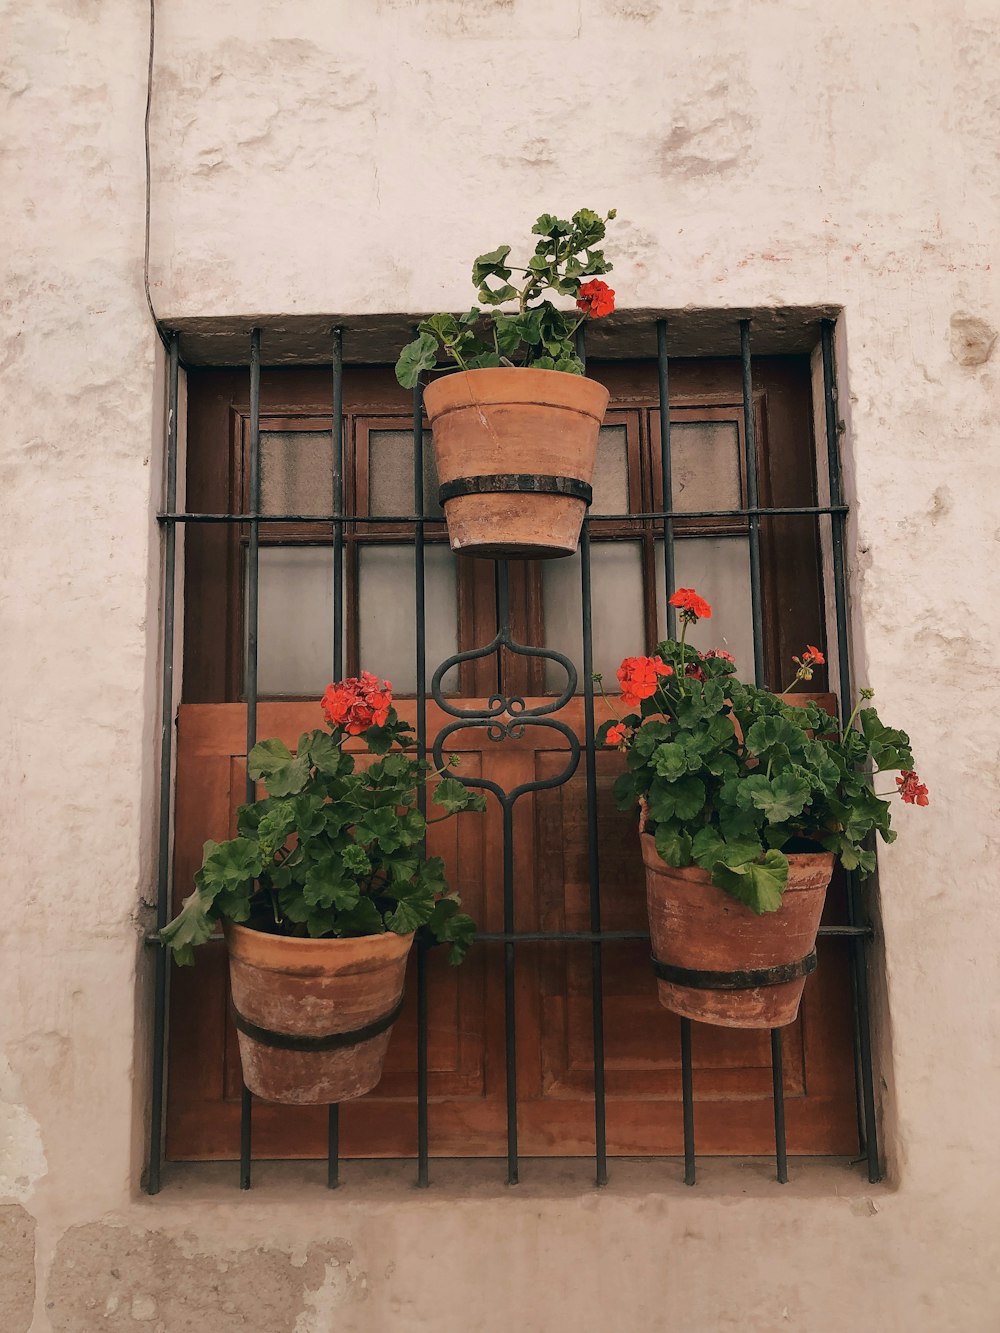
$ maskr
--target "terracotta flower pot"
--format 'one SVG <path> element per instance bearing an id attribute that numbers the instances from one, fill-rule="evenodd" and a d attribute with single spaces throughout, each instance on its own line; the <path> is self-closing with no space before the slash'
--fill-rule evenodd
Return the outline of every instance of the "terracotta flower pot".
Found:
<path id="1" fill-rule="evenodd" d="M 330 1104 L 359 1097 L 379 1083 L 394 1020 L 402 1001 L 406 961 L 414 936 L 390 933 L 346 939 L 292 938 L 264 933 L 226 922 L 225 933 L 229 952 L 232 999 L 245 1085 L 265 1100 L 298 1104 Z"/>
<path id="2" fill-rule="evenodd" d="M 652 949 L 660 1002 L 664 1007 L 684 1017 L 721 1026 L 746 1028 L 781 1027 L 796 1020 L 806 976 L 815 968 L 815 942 L 834 860 L 832 853 L 788 854 L 789 875 L 779 911 L 759 915 L 711 883 L 710 874 L 697 867 L 671 868 L 657 855 L 653 835 L 642 833 L 641 840 L 645 868 Z"/>
<path id="3" fill-rule="evenodd" d="M 599 431 L 609 399 L 608 390 L 594 381 L 568 373 L 519 368 L 500 368 L 451 373 L 426 387 L 423 400 L 431 424 L 436 464 L 452 550 L 469 555 L 542 558 L 565 556 L 575 553 L 592 483 Z"/>

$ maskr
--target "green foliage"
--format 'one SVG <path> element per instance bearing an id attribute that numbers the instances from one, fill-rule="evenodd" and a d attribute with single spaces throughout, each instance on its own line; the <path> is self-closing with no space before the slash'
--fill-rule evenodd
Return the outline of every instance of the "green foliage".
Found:
<path id="1" fill-rule="evenodd" d="M 193 893 L 160 936 L 179 964 L 193 963 L 195 946 L 207 942 L 220 920 L 243 921 L 278 934 L 341 938 L 385 932 L 425 931 L 430 939 L 448 943 L 451 962 L 459 963 L 473 940 L 476 925 L 461 911 L 457 895 L 449 893 L 441 857 L 426 857 L 423 846 L 428 821 L 417 807 L 417 792 L 436 777 L 427 763 L 414 758 L 412 730 L 391 709 L 383 726 L 371 726 L 361 737 L 375 761 L 360 769 L 344 747 L 345 733 L 317 730 L 300 737 L 295 754 L 279 739 L 261 740 L 249 754 L 250 776 L 265 783 L 267 796 L 239 808 L 236 837 L 222 843 L 206 842 Z M 485 797 L 451 776 L 442 776 L 433 791 L 432 801 L 445 812 L 438 819 L 485 808 Z"/>
<path id="2" fill-rule="evenodd" d="M 401 386 L 413 389 L 422 373 L 438 369 L 474 369 L 517 365 L 582 374 L 583 365 L 575 351 L 574 334 L 588 314 L 558 310 L 545 295 L 576 299 L 583 281 L 609 272 L 612 266 L 595 247 L 605 236 L 606 224 L 616 216 L 614 209 L 604 216 L 583 208 L 567 221 L 545 213 L 534 223 L 535 248 L 523 268 L 510 263 L 511 246 L 505 244 L 475 258 L 471 274 L 479 305 L 460 317 L 443 312 L 420 322 L 417 337 L 402 350 L 395 369 Z M 515 311 L 505 312 L 498 307 L 516 302 Z M 441 359 L 450 364 L 438 368 Z"/>
<path id="3" fill-rule="evenodd" d="M 622 720 L 630 736 L 625 746 L 627 770 L 614 781 L 614 797 L 623 811 L 642 803 L 646 830 L 654 836 L 660 858 L 673 867 L 696 865 L 710 874 L 714 883 L 759 913 L 778 910 L 788 873 L 787 853 L 808 845 L 833 851 L 845 868 L 867 876 L 876 868 L 871 835 L 893 841 L 889 803 L 873 789 L 873 771 L 912 769 L 913 758 L 906 733 L 883 725 L 872 707 L 859 708 L 844 732 L 813 700 L 799 707 L 766 690 L 737 680 L 731 662 L 698 654 L 682 640 L 659 643 L 655 653 L 674 668 L 674 675 L 659 678 L 658 692 Z M 599 743 L 606 743 L 609 722 L 598 732 Z M 686 667 L 695 667 L 705 679 L 686 674 Z"/>

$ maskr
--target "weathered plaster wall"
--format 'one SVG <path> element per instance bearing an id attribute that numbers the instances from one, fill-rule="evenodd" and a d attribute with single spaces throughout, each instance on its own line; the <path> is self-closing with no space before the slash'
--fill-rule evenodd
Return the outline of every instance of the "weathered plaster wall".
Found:
<path id="1" fill-rule="evenodd" d="M 843 305 L 856 661 L 892 719 L 907 720 L 934 803 L 902 816 L 903 836 L 881 859 L 886 1131 L 892 1187 L 869 1192 L 852 1172 L 811 1168 L 782 1192 L 749 1169 L 710 1167 L 696 1192 L 624 1167 L 601 1197 L 566 1182 L 565 1169 L 513 1193 L 456 1179 L 438 1194 L 351 1186 L 334 1199 L 267 1181 L 248 1199 L 210 1172 L 150 1203 L 135 1196 L 144 1078 L 144 1006 L 136 1000 L 137 908 L 149 890 L 154 811 L 158 442 L 155 342 L 142 295 L 144 117 L 148 11 L 140 0 L 5 0 L 0 37 L 1 197 L 7 201 L 0 362 L 5 411 L 0 431 L 0 649 L 7 706 L 0 711 L 5 927 L 0 992 L 5 1060 L 0 1069 L 0 1278 L 3 1327 L 22 1328 L 35 1289 L 34 1329 L 340 1330 L 670 1327 L 702 1333 L 728 1328 L 987 1333 L 1000 1322 L 996 1107 L 1000 1099 L 996 876 L 1000 717 L 988 705 L 998 627 L 1000 280 L 993 251 L 1000 208 L 1000 18 L 994 0 L 873 6 L 856 0 L 558 0 L 176 1 L 159 7 L 152 123 L 152 295 L 161 318 L 414 311 L 465 306 L 470 256 L 522 232 L 540 210 L 617 206 L 615 284 L 623 307 Z"/>

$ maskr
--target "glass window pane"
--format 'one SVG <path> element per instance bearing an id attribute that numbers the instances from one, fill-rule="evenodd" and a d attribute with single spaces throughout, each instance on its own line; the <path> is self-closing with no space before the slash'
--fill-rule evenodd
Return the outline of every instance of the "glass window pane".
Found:
<path id="1" fill-rule="evenodd" d="M 593 670 L 604 674 L 607 688 L 615 683 L 615 673 L 624 655 L 644 652 L 641 549 L 636 542 L 593 542 L 591 549 Z M 572 558 L 546 561 L 542 563 L 545 645 L 567 655 L 576 665 L 579 677 L 578 692 L 582 692 L 583 655 L 581 613 L 580 552 Z M 555 663 L 546 663 L 546 690 L 559 694 L 565 686 L 565 671 Z"/>
<path id="2" fill-rule="evenodd" d="M 369 515 L 405 515 L 414 513 L 413 492 L 413 430 L 388 429 L 369 431 Z M 444 517 L 438 501 L 439 484 L 435 467 L 430 432 L 425 430 L 423 437 L 424 491 L 425 514 L 437 518 Z"/>
<path id="3" fill-rule="evenodd" d="M 629 512 L 627 441 L 627 433 L 624 425 L 603 426 L 600 430 L 593 482 L 593 502 L 591 508 L 592 514 L 620 514 Z"/>
<path id="4" fill-rule="evenodd" d="M 325 431 L 261 431 L 261 482 L 262 512 L 274 514 L 302 514 L 309 515 L 331 513 L 333 508 L 332 489 L 332 443 L 330 433 Z"/>
<path id="5" fill-rule="evenodd" d="M 741 499 L 738 427 L 736 421 L 672 422 L 670 434 L 673 507 L 684 512 L 739 508 Z"/>
<path id="6" fill-rule="evenodd" d="M 332 595 L 333 581 L 331 549 L 327 547 L 274 547 L 259 548 L 258 689 L 261 696 L 289 695 L 320 698 L 331 678 L 333 627 Z"/>
<path id="7" fill-rule="evenodd" d="M 416 687 L 416 620 L 414 594 L 415 570 L 413 545 L 375 545 L 359 548 L 359 619 L 361 667 L 391 681 L 396 694 L 414 694 Z M 456 561 L 446 544 L 425 546 L 426 614 L 426 669 L 428 693 L 433 672 L 442 661 L 458 651 L 457 582 Z M 457 687 L 457 667 L 448 673 L 443 683 L 445 693 L 454 693 Z"/>
<path id="8" fill-rule="evenodd" d="M 748 541 L 745 537 L 679 538 L 675 544 L 675 586 L 694 588 L 712 606 L 712 617 L 690 628 L 686 640 L 702 651 L 712 648 L 722 648 L 735 655 L 739 679 L 750 681 L 754 680 L 754 664 Z M 666 636 L 663 543 L 656 542 L 656 593 L 659 637 Z"/>

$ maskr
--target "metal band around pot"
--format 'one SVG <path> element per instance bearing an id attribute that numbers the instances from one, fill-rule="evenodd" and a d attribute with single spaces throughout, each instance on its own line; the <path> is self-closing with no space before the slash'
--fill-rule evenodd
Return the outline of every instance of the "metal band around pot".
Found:
<path id="1" fill-rule="evenodd" d="M 370 1023 L 354 1030 L 314 1036 L 308 1035 L 294 1035 L 263 1028 L 253 1023 L 238 1011 L 234 1004 L 230 1004 L 231 1014 L 238 1030 L 260 1044 L 280 1049 L 302 1052 L 319 1052 L 347 1048 L 364 1042 L 380 1034 L 390 1027 L 399 1015 L 403 1006 L 403 996 L 391 1011 Z"/>
<path id="2" fill-rule="evenodd" d="M 584 501 L 589 507 L 593 497 L 592 487 L 587 483 L 572 477 L 541 474 L 485 474 L 454 479 L 441 485 L 439 491 L 439 501 L 442 505 L 450 500 L 469 495 L 507 493 L 519 493 L 564 496 Z"/>
<path id="3" fill-rule="evenodd" d="M 815 949 L 809 955 L 795 962 L 764 968 L 730 971 L 717 971 L 689 969 L 665 963 L 652 956 L 653 971 L 658 978 L 671 983 L 701 990 L 713 990 L 732 991 L 778 985 L 803 978 L 817 969 L 817 957 Z"/>

